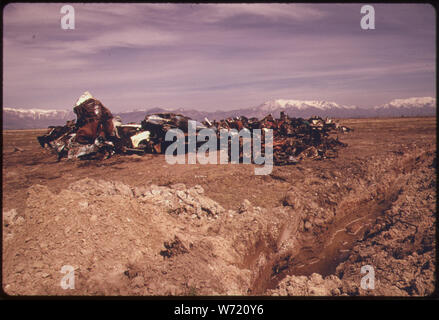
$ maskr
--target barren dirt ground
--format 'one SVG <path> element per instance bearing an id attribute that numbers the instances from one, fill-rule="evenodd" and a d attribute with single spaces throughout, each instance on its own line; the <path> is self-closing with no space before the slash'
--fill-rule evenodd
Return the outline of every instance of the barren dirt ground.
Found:
<path id="1" fill-rule="evenodd" d="M 255 176 L 253 165 L 168 165 L 163 155 L 117 156 L 101 161 L 56 161 L 56 156 L 41 148 L 35 138 L 46 130 L 3 131 L 3 290 L 10 295 L 342 295 L 432 295 L 435 286 L 436 228 L 436 118 L 400 118 L 396 119 L 364 119 L 342 120 L 341 124 L 354 128 L 353 132 L 338 137 L 349 146 L 340 150 L 338 158 L 320 161 L 306 160 L 296 165 L 275 167 L 269 176 Z M 74 289 L 63 289 L 60 285 L 65 275 L 60 270 L 66 264 L 74 267 Z M 363 289 L 361 266 L 373 266 L 375 279 L 374 288 Z"/>

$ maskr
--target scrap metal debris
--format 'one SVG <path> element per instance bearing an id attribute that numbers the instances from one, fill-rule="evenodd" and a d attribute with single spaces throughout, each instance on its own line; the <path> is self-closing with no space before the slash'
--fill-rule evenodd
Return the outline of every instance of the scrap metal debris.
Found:
<path id="1" fill-rule="evenodd" d="M 221 130 L 232 133 L 244 129 L 249 129 L 250 133 L 254 129 L 273 130 L 273 164 L 278 165 L 295 164 L 306 158 L 311 159 L 335 158 L 338 154 L 338 148 L 347 146 L 336 137 L 330 137 L 331 133 L 345 133 L 352 130 L 331 120 L 315 116 L 308 119 L 292 118 L 282 112 L 279 119 L 275 119 L 271 114 L 260 120 L 256 118 L 247 118 L 243 116 L 211 121 L 207 118 L 202 122 L 197 122 L 186 116 L 169 112 L 161 113 L 147 114 L 144 120 L 139 124 L 134 123 L 122 124 L 122 119 L 113 116 L 109 110 L 98 100 L 92 97 L 89 92 L 85 92 L 75 104 L 74 111 L 77 116 L 77 120 L 67 121 L 65 126 L 51 126 L 45 135 L 37 137 L 38 141 L 43 148 L 47 146 L 57 154 L 58 161 L 65 157 L 72 159 L 100 159 L 111 156 L 116 153 L 125 154 L 165 153 L 166 148 L 171 142 L 165 140 L 166 133 L 172 129 L 179 129 L 184 132 L 187 143 L 189 121 L 195 121 L 195 135 L 202 129 L 214 129 L 219 142 Z M 243 159 L 242 148 L 242 139 L 240 136 L 240 159 Z M 197 141 L 197 149 L 201 143 Z"/>
<path id="2" fill-rule="evenodd" d="M 170 258 L 176 255 L 188 253 L 188 249 L 184 246 L 180 239 L 176 236 L 174 236 L 174 240 L 171 242 L 164 242 L 164 247 L 167 249 L 165 250 L 160 251 L 160 255 L 161 255 L 165 258 Z"/>
<path id="3" fill-rule="evenodd" d="M 279 119 L 274 119 L 271 114 L 260 120 L 253 118 L 248 119 L 243 116 L 210 122 L 217 130 L 224 129 L 228 130 L 235 129 L 239 131 L 244 128 L 251 129 L 273 129 L 273 163 L 276 165 L 294 164 L 305 158 L 316 159 L 335 158 L 338 154 L 338 148 L 348 146 L 337 138 L 330 137 L 330 133 L 335 131 L 344 132 L 348 132 L 353 130 L 347 127 L 342 126 L 330 119 L 325 119 L 316 116 L 308 119 L 296 118 L 291 118 L 282 111 Z M 207 124 L 208 119 L 203 123 Z M 242 159 L 242 152 L 240 155 Z"/>

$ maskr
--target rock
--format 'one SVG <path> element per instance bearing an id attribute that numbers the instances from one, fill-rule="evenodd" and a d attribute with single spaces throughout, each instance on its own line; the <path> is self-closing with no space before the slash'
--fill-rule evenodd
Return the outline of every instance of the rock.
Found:
<path id="1" fill-rule="evenodd" d="M 121 182 L 116 182 L 114 183 L 116 191 L 120 194 L 127 197 L 131 197 L 133 196 L 133 192 L 131 188 L 127 185 L 126 185 Z"/>
<path id="2" fill-rule="evenodd" d="M 24 218 L 20 216 L 20 217 L 17 218 L 15 222 L 15 224 L 20 225 L 26 220 Z"/>
<path id="3" fill-rule="evenodd" d="M 249 212 L 253 211 L 253 207 L 248 199 L 245 199 L 239 207 L 237 212 L 241 214 L 245 212 Z"/>
<path id="4" fill-rule="evenodd" d="M 336 288 L 332 288 L 334 289 L 331 289 L 331 295 L 334 296 L 339 296 L 341 293 L 340 289 Z"/>
<path id="5" fill-rule="evenodd" d="M 328 295 L 329 292 L 323 287 L 310 287 L 309 290 L 310 295 L 317 296 L 324 296 Z"/>
<path id="6" fill-rule="evenodd" d="M 144 195 L 146 190 L 146 188 L 144 187 L 136 187 L 135 189 L 134 187 L 133 193 L 135 197 L 140 197 Z"/>
<path id="7" fill-rule="evenodd" d="M 304 195 L 303 195 L 301 190 L 296 187 L 291 187 L 284 197 L 283 201 L 283 205 L 291 207 L 293 209 L 297 210 L 301 210 L 303 209 L 304 199 Z M 306 198 L 306 203 L 310 203 L 310 200 Z"/>
<path id="8" fill-rule="evenodd" d="M 170 186 L 171 189 L 183 191 L 186 190 L 186 185 L 182 183 L 176 183 L 178 184 L 174 184 Z"/>
<path id="9" fill-rule="evenodd" d="M 310 280 L 316 284 L 321 284 L 323 281 L 323 279 L 321 275 L 317 273 L 314 273 L 310 276 Z"/>
<path id="10" fill-rule="evenodd" d="M 143 276 L 135 276 L 137 277 L 133 278 L 131 284 L 135 287 L 140 288 L 144 286 L 144 284 L 145 280 L 144 280 Z"/>
<path id="11" fill-rule="evenodd" d="M 179 190 L 176 193 L 177 197 L 184 201 L 185 200 L 187 199 L 187 193 L 183 191 Z"/>
<path id="12" fill-rule="evenodd" d="M 78 203 L 78 205 L 81 211 L 82 211 L 88 208 L 89 205 L 87 201 L 82 201 Z"/>
<path id="13" fill-rule="evenodd" d="M 285 196 L 283 203 L 286 206 L 291 206 L 293 209 L 295 206 L 295 196 L 293 192 L 288 192 Z"/>
<path id="14" fill-rule="evenodd" d="M 15 270 L 16 273 L 22 273 L 24 271 L 25 267 L 23 264 L 19 264 L 19 266 L 18 264 Z"/>
<path id="15" fill-rule="evenodd" d="M 293 296 L 303 296 L 308 295 L 317 296 L 321 296 L 340 295 L 341 293 L 342 282 L 337 276 L 331 275 L 323 279 L 323 278 L 320 274 L 314 273 L 310 277 L 302 276 L 288 276 L 283 279 L 274 290 L 269 290 L 268 294 L 277 294 L 284 295 L 285 289 L 288 295 Z"/>
<path id="16" fill-rule="evenodd" d="M 4 226 L 11 225 L 14 223 L 14 220 L 17 214 L 17 213 L 16 209 L 11 209 L 11 210 L 4 212 L 3 213 L 3 222 Z"/>
<path id="17" fill-rule="evenodd" d="M 225 211 L 225 209 L 220 205 L 216 202 L 209 198 L 202 196 L 200 196 L 198 200 L 199 203 L 203 211 L 204 211 L 209 215 L 216 215 L 221 213 Z"/>
<path id="18" fill-rule="evenodd" d="M 199 194 L 204 194 L 204 188 L 200 185 L 196 185 L 192 188 Z"/>

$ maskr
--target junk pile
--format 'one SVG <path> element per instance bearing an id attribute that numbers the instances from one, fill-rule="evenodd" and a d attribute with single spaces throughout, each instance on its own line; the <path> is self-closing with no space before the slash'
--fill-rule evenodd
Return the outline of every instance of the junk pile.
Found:
<path id="1" fill-rule="evenodd" d="M 113 117 L 112 113 L 98 100 L 94 98 L 89 92 L 85 92 L 78 100 L 73 108 L 78 120 L 67 121 L 65 126 L 50 127 L 46 135 L 36 137 L 43 148 L 47 146 L 57 154 L 59 162 L 64 157 L 71 159 L 100 159 L 107 158 L 115 154 L 127 154 L 164 153 L 167 147 L 173 141 L 165 141 L 166 133 L 172 129 L 180 129 L 188 142 L 188 129 L 190 118 L 180 114 L 170 113 L 160 113 L 148 114 L 140 124 L 135 123 L 123 124 L 121 117 Z M 337 156 L 338 148 L 347 145 L 328 135 L 332 132 L 348 132 L 352 129 L 340 125 L 330 119 L 323 119 L 319 117 L 313 117 L 307 120 L 300 118 L 292 118 L 281 112 L 280 119 L 275 119 L 270 115 L 260 120 L 256 118 L 247 118 L 243 116 L 211 122 L 207 117 L 202 123 L 195 121 L 195 134 L 204 129 L 209 128 L 215 131 L 219 142 L 221 131 L 225 130 L 231 133 L 235 130 L 249 129 L 250 133 L 255 129 L 273 129 L 273 164 L 278 165 L 294 164 L 305 158 L 316 159 L 332 158 Z M 242 141 L 240 137 L 240 157 L 242 160 Z M 197 140 L 197 148 L 204 143 Z M 265 147 L 263 142 L 262 149 Z"/>
<path id="2" fill-rule="evenodd" d="M 121 148 L 115 144 L 119 141 L 117 135 L 115 127 L 118 123 L 118 119 L 113 117 L 112 113 L 98 100 L 92 97 L 89 92 L 85 92 L 77 101 L 73 109 L 77 117 L 77 121 L 67 121 L 66 126 L 49 127 L 49 131 L 45 135 L 37 137 L 40 144 L 43 148 L 47 145 L 58 155 L 58 162 L 63 157 L 84 159 L 93 157 L 102 158 L 107 154 L 109 156 Z"/>
<path id="3" fill-rule="evenodd" d="M 165 141 L 165 137 L 167 132 L 172 129 L 179 129 L 184 132 L 186 144 L 188 141 L 188 129 L 189 121 L 195 121 L 195 130 L 197 134 L 200 130 L 209 128 L 203 124 L 188 117 L 178 114 L 167 112 L 169 113 L 155 113 L 150 115 L 146 115 L 144 120 L 141 122 L 141 126 L 142 130 L 150 133 L 150 139 L 149 143 L 152 147 L 153 151 L 157 153 L 165 153 L 166 147 L 173 142 L 171 141 Z"/>
<path id="4" fill-rule="evenodd" d="M 230 130 L 233 129 L 240 130 L 244 128 L 251 129 L 273 129 L 273 163 L 276 165 L 284 165 L 297 163 L 304 158 L 318 159 L 333 158 L 338 156 L 338 147 L 344 147 L 347 145 L 338 140 L 338 135 L 335 139 L 329 136 L 330 133 L 336 131 L 345 133 L 353 130 L 345 126 L 342 126 L 330 119 L 324 119 L 316 116 L 308 119 L 296 118 L 291 118 L 282 111 L 279 119 L 274 119 L 271 114 L 260 120 L 256 118 L 247 118 L 243 116 L 210 122 L 207 118 L 204 124 L 216 128 L 218 133 L 222 129 Z"/>

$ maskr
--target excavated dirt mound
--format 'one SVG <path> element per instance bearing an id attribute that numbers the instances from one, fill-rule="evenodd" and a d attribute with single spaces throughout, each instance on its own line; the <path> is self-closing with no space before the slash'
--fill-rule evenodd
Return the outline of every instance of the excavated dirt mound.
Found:
<path id="1" fill-rule="evenodd" d="M 78 279 L 75 283 L 78 293 L 88 295 L 106 294 L 173 295 L 201 294 L 206 295 L 244 295 L 251 285 L 252 271 L 242 264 L 247 250 L 262 237 L 271 237 L 263 241 L 272 241 L 278 232 L 280 221 L 288 219 L 288 210 L 280 208 L 275 222 L 259 208 L 245 208 L 238 212 L 230 210 L 226 212 L 218 203 L 204 196 L 202 187 L 198 185 L 189 189 L 182 184 L 165 187 L 151 186 L 143 188 L 132 188 L 124 184 L 85 178 L 78 181 L 56 195 L 43 185 L 36 185 L 28 189 L 27 212 L 22 219 L 8 219 L 4 245 L 14 249 L 5 251 L 6 264 L 4 269 L 6 288 L 10 294 L 72 294 L 59 286 L 62 265 L 73 265 Z M 29 237 L 20 237 L 23 233 Z"/>
<path id="2" fill-rule="evenodd" d="M 312 267 L 303 274 L 314 272 L 309 276 L 295 276 L 301 268 L 296 268 L 292 258 L 292 266 L 288 266 L 290 274 L 277 285 L 275 290 L 269 290 L 266 294 L 283 295 L 378 295 L 405 296 L 409 295 L 424 296 L 433 293 L 435 286 L 435 230 L 436 226 L 435 207 L 435 170 L 432 165 L 435 155 L 431 152 L 420 152 L 394 163 L 393 170 L 402 172 L 394 176 L 390 170 L 379 178 L 380 184 L 376 194 L 365 192 L 362 196 L 358 196 L 359 201 L 366 201 L 367 205 L 357 206 L 354 213 L 352 209 L 341 206 L 340 213 L 345 215 L 347 210 L 350 216 L 357 214 L 358 218 L 347 221 L 345 216 L 341 217 L 338 231 L 327 232 L 329 240 L 324 243 Z M 365 290 L 361 288 L 361 280 L 364 275 L 358 270 L 367 265 L 374 267 L 376 281 L 374 290 Z M 311 251 L 316 252 L 317 244 Z M 334 264 L 327 258 L 335 259 Z M 343 261 L 339 265 L 336 261 Z M 325 275 L 324 280 L 321 275 Z"/>
<path id="3" fill-rule="evenodd" d="M 436 272 L 436 164 L 435 119 L 419 119 L 350 120 L 345 123 L 356 131 L 342 137 L 349 145 L 337 159 L 318 161 L 307 160 L 295 166 L 275 167 L 269 176 L 254 176 L 254 165 L 167 165 L 163 156 L 134 156 L 116 157 L 102 161 L 56 162 L 52 155 L 42 153 L 34 137 L 40 133 L 35 131 L 4 132 L 3 193 L 3 289 L 10 295 L 327 295 L 361 295 L 426 296 L 434 291 Z M 361 268 L 368 265 L 375 269 L 375 289 L 361 289 Z M 75 279 L 75 289 L 63 289 L 60 284 L 65 274 L 61 272 L 62 266 L 73 266 Z"/>

